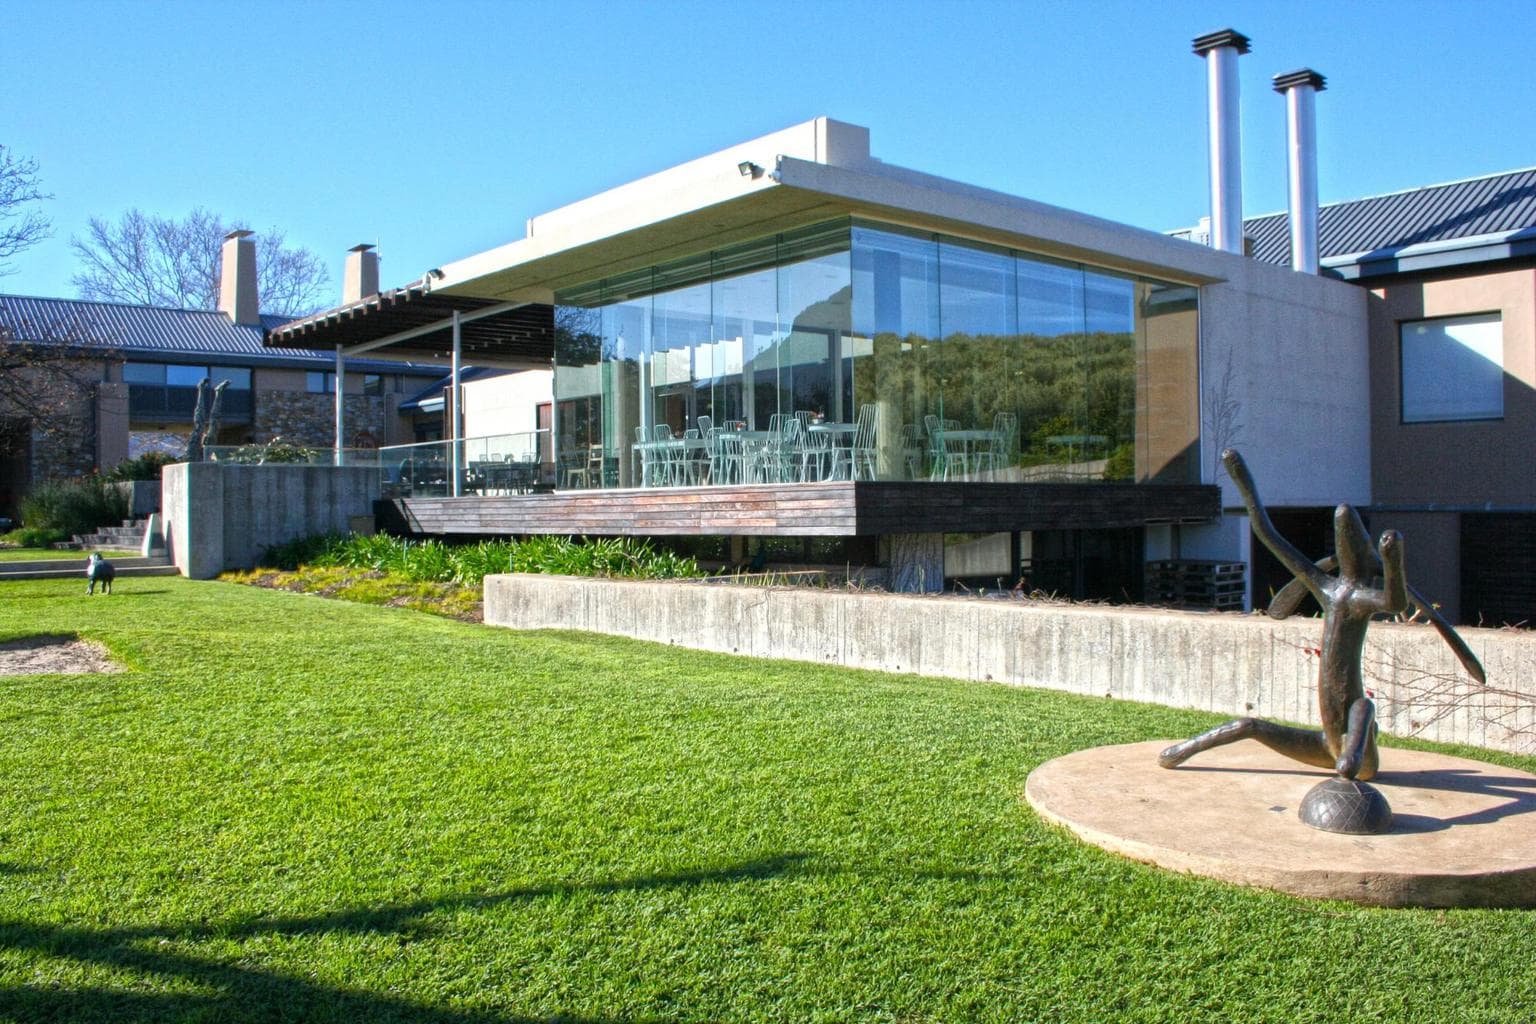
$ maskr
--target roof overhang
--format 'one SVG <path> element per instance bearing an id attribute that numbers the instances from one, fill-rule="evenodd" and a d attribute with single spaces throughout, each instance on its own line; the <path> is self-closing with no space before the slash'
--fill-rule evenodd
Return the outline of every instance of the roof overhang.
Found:
<path id="1" fill-rule="evenodd" d="M 1433 272 L 1472 264 L 1536 259 L 1536 227 L 1518 230 L 1424 243 L 1334 257 L 1323 260 L 1321 265 L 1346 280 L 1359 280 L 1389 275 Z"/>
<path id="2" fill-rule="evenodd" d="M 871 162 L 864 168 L 841 167 L 790 157 L 778 157 L 774 172 L 755 179 L 740 175 L 734 162 L 696 180 L 692 188 L 662 190 L 627 205 L 584 210 L 581 203 L 547 216 L 561 218 L 551 225 L 535 217 L 525 239 L 444 266 L 435 290 L 490 299 L 551 303 L 559 290 L 774 233 L 839 218 L 863 218 L 967 238 L 1116 270 L 1196 285 L 1227 279 L 1237 257 L 1182 240 L 1024 199 Z"/>
<path id="3" fill-rule="evenodd" d="M 465 364 L 511 369 L 547 367 L 553 355 L 553 309 L 547 304 L 516 302 L 510 303 L 470 296 L 438 293 L 422 282 L 365 298 L 358 302 L 298 320 L 266 332 L 264 341 L 267 346 L 333 351 L 339 346 L 346 357 L 366 355 L 371 360 L 398 361 L 441 365 L 451 361 L 454 317 L 459 319 L 462 357 Z"/>

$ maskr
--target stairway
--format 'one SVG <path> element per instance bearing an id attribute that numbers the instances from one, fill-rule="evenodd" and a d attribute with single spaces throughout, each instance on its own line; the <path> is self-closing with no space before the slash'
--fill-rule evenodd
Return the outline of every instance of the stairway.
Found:
<path id="1" fill-rule="evenodd" d="M 121 526 L 99 527 L 95 533 L 84 535 L 75 535 L 72 540 L 54 545 L 57 550 L 78 550 L 87 552 L 95 550 L 116 549 L 139 550 L 148 524 L 148 519 L 131 519 L 122 521 Z"/>
<path id="2" fill-rule="evenodd" d="M 86 560 L 83 556 L 79 558 L 0 562 L 0 582 L 20 580 L 77 578 L 84 589 Z M 146 557 L 115 557 L 108 559 L 115 569 L 118 580 L 135 577 L 176 575 L 178 571 L 163 554 Z"/>

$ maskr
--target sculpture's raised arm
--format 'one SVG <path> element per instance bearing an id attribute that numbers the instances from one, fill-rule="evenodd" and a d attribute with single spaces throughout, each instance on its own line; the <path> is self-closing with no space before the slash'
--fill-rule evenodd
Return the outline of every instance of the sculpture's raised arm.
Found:
<path id="1" fill-rule="evenodd" d="M 1324 589 L 1330 579 L 1308 557 L 1279 534 L 1269 518 L 1259 498 L 1251 475 L 1241 455 L 1234 449 L 1228 448 L 1222 454 L 1222 462 L 1243 499 L 1248 512 L 1254 533 L 1260 540 L 1292 574 L 1306 586 L 1321 603 L 1325 601 Z"/>

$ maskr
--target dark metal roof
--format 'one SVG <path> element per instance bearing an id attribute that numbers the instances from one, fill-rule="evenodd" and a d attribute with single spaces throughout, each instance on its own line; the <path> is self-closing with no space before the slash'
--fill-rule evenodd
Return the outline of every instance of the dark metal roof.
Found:
<path id="1" fill-rule="evenodd" d="M 400 412 L 421 411 L 424 405 L 434 401 L 441 402 L 451 384 L 451 374 L 439 377 L 400 403 L 398 407 Z M 512 371 L 506 371 L 472 366 L 462 371 L 460 377 L 461 384 L 502 375 Z"/>
<path id="2" fill-rule="evenodd" d="M 263 345 L 264 334 L 291 321 L 290 317 L 262 315 L 260 326 L 235 324 L 223 312 L 52 298 L 0 295 L 0 331 L 23 341 L 96 349 L 109 349 L 126 356 L 151 356 L 161 359 L 192 359 L 242 364 L 287 362 L 319 367 L 335 365 L 333 355 L 302 348 L 276 348 Z M 399 363 L 349 362 L 352 369 L 401 372 Z"/>
<path id="3" fill-rule="evenodd" d="M 1389 259 L 1410 246 L 1421 246 L 1536 229 L 1536 167 L 1488 176 L 1325 205 L 1319 208 L 1319 258 L 1325 261 L 1353 255 L 1363 261 Z M 1290 264 L 1288 214 L 1281 212 L 1244 220 L 1244 234 L 1253 239 L 1253 257 L 1263 261 L 1286 266 Z"/>
<path id="4" fill-rule="evenodd" d="M 451 331 L 447 324 L 454 313 L 474 314 L 507 304 L 497 300 L 434 292 L 420 283 L 371 296 L 361 301 L 284 324 L 266 332 L 267 345 L 307 347 L 328 350 L 339 344 L 345 348 L 377 342 L 414 330 L 424 333 L 377 348 L 377 355 L 431 362 L 444 360 L 451 349 Z M 546 304 L 525 304 L 464 322 L 461 326 L 461 346 L 463 362 L 483 365 L 524 366 L 547 364 L 554 356 L 554 308 Z"/>

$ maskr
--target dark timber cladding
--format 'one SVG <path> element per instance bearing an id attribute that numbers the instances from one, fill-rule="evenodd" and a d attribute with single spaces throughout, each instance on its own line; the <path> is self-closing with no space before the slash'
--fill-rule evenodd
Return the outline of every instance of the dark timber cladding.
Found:
<path id="1" fill-rule="evenodd" d="M 377 502 L 379 525 L 397 532 L 436 535 L 716 535 L 857 536 L 924 533 L 973 533 L 1052 529 L 1097 529 L 1134 527 L 1157 523 L 1190 523 L 1212 521 L 1220 511 L 1219 489 L 1205 485 L 840 482 L 810 485 L 714 487 L 618 491 L 591 490 L 517 496 L 396 499 Z"/>

